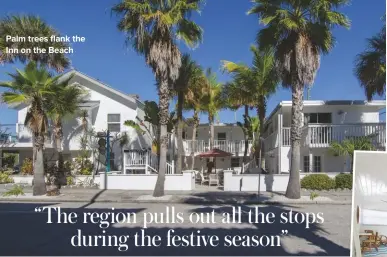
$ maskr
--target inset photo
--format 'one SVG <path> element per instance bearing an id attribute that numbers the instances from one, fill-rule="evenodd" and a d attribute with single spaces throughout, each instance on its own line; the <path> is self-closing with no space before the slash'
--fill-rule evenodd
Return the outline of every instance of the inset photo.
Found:
<path id="1" fill-rule="evenodd" d="M 358 257 L 387 256 L 387 166 L 387 152 L 359 151 L 355 151 L 354 158 L 354 167 L 352 217 L 352 229 L 351 252 L 351 256 Z"/>

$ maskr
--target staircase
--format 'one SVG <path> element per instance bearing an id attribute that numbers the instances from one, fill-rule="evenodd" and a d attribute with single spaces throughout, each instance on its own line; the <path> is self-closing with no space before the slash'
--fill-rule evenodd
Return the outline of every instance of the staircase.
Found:
<path id="1" fill-rule="evenodd" d="M 158 160 L 157 156 L 150 151 L 128 151 L 124 153 L 124 174 L 158 174 Z M 173 159 L 172 162 L 167 162 L 166 169 L 166 174 L 175 174 L 175 165 Z"/>

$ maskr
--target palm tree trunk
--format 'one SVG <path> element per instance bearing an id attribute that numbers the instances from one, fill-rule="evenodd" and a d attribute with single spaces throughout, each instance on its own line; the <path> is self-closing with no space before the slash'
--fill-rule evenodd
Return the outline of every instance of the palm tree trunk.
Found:
<path id="1" fill-rule="evenodd" d="M 209 117 L 210 135 L 210 150 L 212 150 L 214 146 L 214 116 L 211 114 L 209 114 L 208 119 Z"/>
<path id="2" fill-rule="evenodd" d="M 192 155 L 192 161 L 191 168 L 193 171 L 195 162 L 195 157 L 194 153 L 196 152 L 196 134 L 199 124 L 199 114 L 197 110 L 194 110 L 193 120 L 194 122 L 193 126 L 192 143 L 192 149 L 193 153 L 191 153 Z"/>
<path id="3" fill-rule="evenodd" d="M 257 111 L 257 115 L 259 120 L 259 130 L 258 143 L 256 153 L 256 158 L 260 163 L 260 165 L 261 169 L 264 165 L 264 156 L 263 151 L 264 153 L 264 147 L 262 147 L 261 137 L 263 136 L 264 130 L 264 126 L 266 111 L 266 103 L 264 95 L 258 98 L 258 106 L 256 107 Z M 259 154 L 261 151 L 261 155 Z"/>
<path id="4" fill-rule="evenodd" d="M 286 198 L 297 199 L 301 198 L 300 181 L 300 173 L 299 175 L 300 167 L 300 162 L 301 140 L 302 124 L 303 102 L 303 86 L 301 82 L 296 80 L 292 88 L 292 109 L 291 132 L 291 164 L 289 180 L 288 185 L 286 192 Z"/>
<path id="5" fill-rule="evenodd" d="M 154 197 L 160 197 L 164 195 L 164 186 L 165 180 L 166 162 L 168 141 L 167 126 L 169 119 L 169 92 L 168 81 L 169 80 L 165 79 L 160 82 L 159 91 L 159 118 L 160 122 L 159 127 L 160 127 L 159 142 L 160 155 L 159 156 L 159 165 L 158 176 L 153 194 Z"/>
<path id="6" fill-rule="evenodd" d="M 183 124 L 183 106 L 184 96 L 184 92 L 180 91 L 178 93 L 177 112 L 177 117 L 178 121 L 177 128 L 177 156 L 176 169 L 177 173 L 182 173 L 182 162 L 183 144 L 183 138 L 182 138 L 184 122 Z"/>
<path id="7" fill-rule="evenodd" d="M 44 171 L 44 161 L 43 152 L 44 140 L 44 136 L 38 134 L 34 136 L 34 145 L 35 153 L 33 163 L 34 176 L 33 193 L 34 196 L 45 195 L 46 193 L 46 187 Z"/>
<path id="8" fill-rule="evenodd" d="M 244 138 L 245 136 L 244 149 L 243 164 L 247 163 L 247 159 L 248 145 L 248 139 L 249 139 L 248 135 L 247 126 L 249 113 L 249 109 L 248 105 L 245 105 L 244 108 L 244 113 L 245 111 L 244 117 L 244 121 L 245 131 L 246 129 L 245 133 Z"/>

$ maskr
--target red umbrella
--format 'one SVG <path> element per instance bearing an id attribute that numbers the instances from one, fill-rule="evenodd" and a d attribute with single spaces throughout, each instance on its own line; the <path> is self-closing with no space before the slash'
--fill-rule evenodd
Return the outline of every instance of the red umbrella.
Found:
<path id="1" fill-rule="evenodd" d="M 213 158 L 220 157 L 225 157 L 232 156 L 232 154 L 228 152 L 226 152 L 216 148 L 213 149 L 203 153 L 200 153 L 198 156 L 202 158 L 208 158 L 215 157 Z M 216 172 L 216 162 L 214 159 L 214 166 Z"/>

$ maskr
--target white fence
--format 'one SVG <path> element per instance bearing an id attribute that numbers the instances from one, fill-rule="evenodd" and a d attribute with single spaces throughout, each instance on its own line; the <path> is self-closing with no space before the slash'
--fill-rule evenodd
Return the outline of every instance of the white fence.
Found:
<path id="1" fill-rule="evenodd" d="M 112 189 L 135 190 L 154 190 L 157 179 L 158 174 L 145 175 L 147 174 L 109 174 L 106 176 L 107 180 L 105 187 L 105 174 L 100 174 L 100 189 Z M 192 191 L 195 187 L 195 183 L 194 174 L 190 171 L 185 171 L 181 174 L 166 175 L 164 187 L 166 191 Z"/>
<path id="2" fill-rule="evenodd" d="M 232 174 L 232 171 L 225 170 L 224 173 L 224 191 L 228 191 L 257 192 L 258 190 L 262 191 L 275 192 L 282 192 L 286 191 L 289 179 L 289 174 L 239 174 L 241 175 Z M 329 177 L 333 178 L 340 173 L 326 173 Z M 314 174 L 312 173 L 300 173 L 300 180 L 307 175 Z"/>

